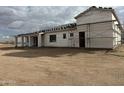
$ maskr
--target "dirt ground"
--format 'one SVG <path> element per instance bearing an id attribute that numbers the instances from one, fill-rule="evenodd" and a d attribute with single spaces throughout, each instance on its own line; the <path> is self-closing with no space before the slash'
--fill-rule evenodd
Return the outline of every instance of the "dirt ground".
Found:
<path id="1" fill-rule="evenodd" d="M 94 50 L 90 49 L 90 50 L 86 49 L 68 48 L 19 48 L 15 49 L 12 45 L 2 45 L 1 43 L 0 48 L 0 85 L 124 85 L 124 46 L 121 47 L 117 50 L 111 51 L 113 50 Z"/>

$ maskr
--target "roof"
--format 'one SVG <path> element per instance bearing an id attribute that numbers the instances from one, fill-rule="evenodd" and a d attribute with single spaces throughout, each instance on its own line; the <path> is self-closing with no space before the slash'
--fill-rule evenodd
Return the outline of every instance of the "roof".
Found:
<path id="1" fill-rule="evenodd" d="M 115 17 L 119 24 L 118 24 L 120 29 L 123 30 L 123 28 L 116 13 L 114 9 L 111 8 L 113 7 L 107 7 L 109 8 L 105 7 L 104 8 L 102 7 L 98 7 L 98 8 L 95 6 L 91 6 L 93 7 L 89 7 L 88 9 L 81 13 L 76 16 L 75 19 L 76 19 L 86 13 L 92 10 L 97 10 L 108 11 L 112 12 L 112 13 Z"/>
<path id="2" fill-rule="evenodd" d="M 46 33 L 44 32 L 50 32 L 63 31 L 67 30 L 76 29 L 76 23 L 71 23 L 67 24 L 56 26 L 52 28 L 44 29 L 30 33 L 20 34 L 16 36 L 29 35 L 34 34 L 32 35 L 37 34 L 38 34 L 42 32 Z"/>

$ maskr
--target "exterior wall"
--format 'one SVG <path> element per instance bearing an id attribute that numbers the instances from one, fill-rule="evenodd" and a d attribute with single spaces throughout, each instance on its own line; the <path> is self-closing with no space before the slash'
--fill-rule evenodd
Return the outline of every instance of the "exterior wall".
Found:
<path id="1" fill-rule="evenodd" d="M 38 47 L 40 47 L 44 46 L 44 33 L 39 33 L 38 38 Z"/>
<path id="2" fill-rule="evenodd" d="M 114 39 L 113 40 L 113 44 L 114 48 L 120 45 L 121 43 L 121 30 L 118 28 L 117 23 L 118 22 L 113 22 L 113 35 Z"/>
<path id="3" fill-rule="evenodd" d="M 71 30 L 73 31 L 65 31 L 59 32 L 45 33 L 45 37 L 44 46 L 51 47 L 79 47 L 79 43 L 77 42 L 79 42 L 78 37 L 78 32 L 75 30 Z M 50 42 L 49 39 L 50 39 L 49 36 L 52 35 L 56 35 L 56 42 Z M 66 36 L 66 39 L 63 39 L 63 35 L 65 32 Z M 75 35 L 72 37 L 70 37 L 70 33 L 73 33 Z"/>
<path id="4" fill-rule="evenodd" d="M 21 47 L 22 45 L 22 41 L 21 37 L 17 37 L 17 47 Z"/>
<path id="5" fill-rule="evenodd" d="M 90 32 L 89 30 L 89 45 L 87 45 L 87 47 L 92 48 L 113 48 L 113 36 L 112 32 L 113 34 L 112 26 L 112 22 L 107 22 L 103 23 L 93 24 L 89 25 L 90 30 L 89 28 Z"/>
<path id="6" fill-rule="evenodd" d="M 116 20 L 116 19 L 113 14 L 111 14 L 112 18 L 112 20 Z"/>
<path id="7" fill-rule="evenodd" d="M 102 11 L 92 10 L 94 11 L 90 11 L 83 15 L 78 18 L 77 19 L 77 26 L 78 24 L 77 28 L 78 32 L 85 32 L 85 47 L 88 48 L 113 48 L 113 35 L 112 22 L 108 22 L 111 21 L 112 21 L 112 13 L 109 11 Z M 114 18 L 113 16 L 113 20 L 115 20 Z M 86 25 L 81 25 L 84 24 Z"/>
<path id="8" fill-rule="evenodd" d="M 121 31 L 117 25 L 118 23 L 119 22 L 115 21 L 112 23 L 113 35 L 114 39 L 113 40 L 113 46 L 114 48 L 119 46 L 121 43 Z M 116 20 L 116 19 L 112 13 L 112 20 Z"/>
<path id="9" fill-rule="evenodd" d="M 110 20 L 108 21 L 112 20 L 111 12 L 109 11 L 103 11 L 94 10 L 90 11 L 82 15 L 81 17 L 77 18 L 77 25 L 81 24 L 92 23 L 99 22 L 106 21 Z"/>
<path id="10" fill-rule="evenodd" d="M 85 47 L 88 48 L 113 48 L 113 33 L 112 26 L 112 22 L 106 22 L 104 23 L 91 24 L 85 25 L 81 25 L 77 27 L 79 32 L 85 32 Z"/>

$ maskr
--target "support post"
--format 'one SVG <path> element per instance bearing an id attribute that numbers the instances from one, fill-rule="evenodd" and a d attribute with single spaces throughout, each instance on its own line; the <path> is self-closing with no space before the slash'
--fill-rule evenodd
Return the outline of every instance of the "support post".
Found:
<path id="1" fill-rule="evenodd" d="M 41 34 L 39 34 L 38 37 L 38 47 L 41 47 L 41 41 L 42 43 L 41 38 Z"/>
<path id="2" fill-rule="evenodd" d="M 15 47 L 17 47 L 17 44 L 18 40 L 16 39 L 18 39 L 16 35 L 15 37 Z"/>
<path id="3" fill-rule="evenodd" d="M 27 40 L 29 40 L 28 45 L 30 48 L 31 46 L 31 36 L 28 36 L 29 39 Z"/>
<path id="4" fill-rule="evenodd" d="M 26 45 L 26 37 L 24 35 L 24 48 Z"/>
<path id="5" fill-rule="evenodd" d="M 24 47 L 24 36 L 22 36 L 21 39 L 22 43 L 22 47 Z"/>
<path id="6" fill-rule="evenodd" d="M 27 44 L 29 43 L 29 39 L 27 35 L 25 38 L 25 45 L 26 47 L 30 45 Z"/>
<path id="7" fill-rule="evenodd" d="M 27 46 L 28 41 L 28 37 L 26 35 L 24 38 L 24 46 L 27 47 L 28 45 Z"/>

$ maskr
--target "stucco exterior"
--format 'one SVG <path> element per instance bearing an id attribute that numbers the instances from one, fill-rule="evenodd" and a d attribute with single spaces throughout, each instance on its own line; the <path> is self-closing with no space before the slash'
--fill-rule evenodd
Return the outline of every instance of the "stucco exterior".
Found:
<path id="1" fill-rule="evenodd" d="M 97 10 L 94 8 L 93 10 L 86 12 L 88 13 L 82 14 L 77 18 L 76 17 L 77 21 L 77 30 L 80 32 L 85 32 L 85 37 L 86 43 L 85 41 L 86 48 L 111 48 L 111 49 L 115 48 L 121 44 L 121 31 L 119 27 L 117 26 L 118 22 L 117 22 L 115 17 L 112 13 L 112 12 L 103 10 L 101 11 L 102 10 Z"/>
<path id="2" fill-rule="evenodd" d="M 47 33 L 44 34 L 45 37 L 45 41 L 44 46 L 51 47 L 78 47 L 78 40 L 77 36 L 78 38 L 77 34 L 77 30 L 71 30 L 69 31 L 63 31 L 59 32 Z M 56 35 L 56 42 L 49 42 L 49 36 L 52 35 Z M 75 35 L 72 37 L 70 37 L 70 33 L 73 33 Z M 66 34 L 66 38 L 64 40 L 63 38 L 63 34 Z"/>
<path id="3" fill-rule="evenodd" d="M 88 13 L 83 14 L 75 20 L 77 20 L 77 25 L 83 24 L 92 23 L 99 22 L 108 21 L 112 20 L 111 12 L 109 11 L 103 11 L 95 10 L 95 9 L 91 11 L 86 12 Z"/>

